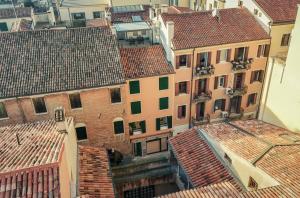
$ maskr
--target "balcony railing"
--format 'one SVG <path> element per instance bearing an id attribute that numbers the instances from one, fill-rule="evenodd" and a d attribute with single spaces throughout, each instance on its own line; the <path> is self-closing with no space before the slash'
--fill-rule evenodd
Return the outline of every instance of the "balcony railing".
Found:
<path id="1" fill-rule="evenodd" d="M 215 69 L 213 65 L 208 65 L 210 66 L 196 66 L 196 68 L 194 70 L 194 76 L 197 77 L 205 76 L 214 74 L 214 71 Z"/>
<path id="2" fill-rule="evenodd" d="M 194 94 L 193 101 L 194 102 L 204 102 L 210 100 L 212 97 L 212 92 L 210 91 L 205 91 L 207 92 L 203 92 Z"/>
<path id="3" fill-rule="evenodd" d="M 251 59 L 248 59 L 244 61 L 231 61 L 232 65 L 232 70 L 235 71 L 240 71 L 249 70 L 251 67 L 251 65 L 253 61 L 252 57 Z"/>
<path id="4" fill-rule="evenodd" d="M 206 116 L 197 118 L 193 117 L 192 118 L 192 125 L 194 126 L 206 124 L 210 122 L 210 116 L 208 113 Z"/>
<path id="5" fill-rule="evenodd" d="M 228 88 L 226 89 L 226 93 L 229 97 L 240 96 L 246 94 L 247 92 L 248 87 L 247 86 L 243 86 L 240 88 Z"/>

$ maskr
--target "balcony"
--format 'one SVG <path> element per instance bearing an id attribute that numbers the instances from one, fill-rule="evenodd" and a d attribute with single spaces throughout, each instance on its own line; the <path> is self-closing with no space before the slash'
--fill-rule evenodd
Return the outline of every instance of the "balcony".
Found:
<path id="1" fill-rule="evenodd" d="M 210 116 L 208 113 L 205 117 L 201 117 L 197 119 L 198 118 L 192 117 L 192 125 L 194 126 L 206 124 L 210 122 Z"/>
<path id="2" fill-rule="evenodd" d="M 232 65 L 232 70 L 235 72 L 243 71 L 248 70 L 251 68 L 251 63 L 252 65 L 253 59 L 251 58 L 249 59 L 248 59 L 244 61 L 231 61 Z"/>
<path id="3" fill-rule="evenodd" d="M 230 112 L 229 115 L 229 119 L 235 120 L 236 119 L 241 119 L 243 117 L 244 113 L 244 110 L 241 106 L 238 111 L 234 112 Z"/>
<path id="4" fill-rule="evenodd" d="M 208 92 L 203 92 L 195 94 L 194 93 L 193 102 L 197 103 L 198 102 L 204 102 L 210 100 L 212 97 L 212 92 L 210 91 L 206 91 Z"/>
<path id="5" fill-rule="evenodd" d="M 247 93 L 247 91 L 248 87 L 244 85 L 245 86 L 243 86 L 240 88 L 227 88 L 226 91 L 226 95 L 227 95 L 232 98 L 232 97 L 237 96 L 241 96 Z"/>
<path id="6" fill-rule="evenodd" d="M 193 74 L 194 72 L 194 77 L 206 77 L 211 75 L 215 73 L 214 72 L 215 69 L 213 65 L 208 65 L 210 66 L 198 66 L 195 68 Z"/>

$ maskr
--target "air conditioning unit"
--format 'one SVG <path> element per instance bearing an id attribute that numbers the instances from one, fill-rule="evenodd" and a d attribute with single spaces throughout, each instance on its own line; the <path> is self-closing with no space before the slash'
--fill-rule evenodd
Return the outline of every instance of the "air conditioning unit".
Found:
<path id="1" fill-rule="evenodd" d="M 222 111 L 221 113 L 221 117 L 224 118 L 228 118 L 229 115 L 227 111 Z"/>

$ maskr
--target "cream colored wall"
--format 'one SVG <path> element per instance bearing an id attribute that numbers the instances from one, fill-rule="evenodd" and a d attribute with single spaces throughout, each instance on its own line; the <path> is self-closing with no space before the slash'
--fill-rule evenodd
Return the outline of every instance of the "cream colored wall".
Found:
<path id="1" fill-rule="evenodd" d="M 268 72 L 268 76 L 270 80 L 270 87 L 267 83 L 265 86 L 264 93 L 266 96 L 262 101 L 262 106 L 259 118 L 263 120 L 288 129 L 295 132 L 300 131 L 299 113 L 300 109 L 300 80 L 299 76 L 300 72 L 299 62 L 300 40 L 300 14 L 298 10 L 297 18 L 293 32 L 287 59 L 286 64 L 282 63 L 277 60 L 270 59 L 270 63 Z"/>
<path id="2" fill-rule="evenodd" d="M 31 17 L 23 17 L 25 18 L 21 18 L 15 19 L 17 18 L 4 19 L 0 19 L 0 23 L 5 22 L 6 22 L 8 29 L 8 31 L 10 31 L 13 23 L 22 19 L 31 20 L 32 20 Z"/>
<path id="3" fill-rule="evenodd" d="M 283 25 L 274 25 L 271 27 L 271 31 L 270 35 L 272 39 L 271 40 L 270 57 L 276 56 L 279 53 L 287 53 L 289 47 L 287 46 L 281 46 L 281 42 L 283 34 L 287 34 L 291 33 L 294 27 L 294 24 L 287 24 Z"/>
<path id="4" fill-rule="evenodd" d="M 60 189 L 61 197 L 72 197 L 71 194 L 71 186 L 70 188 L 71 179 L 69 175 L 69 171 L 70 171 L 68 166 L 67 155 L 65 150 L 64 150 L 61 161 L 59 165 L 59 175 Z"/>
<path id="5" fill-rule="evenodd" d="M 168 4 L 169 2 L 169 0 L 125 0 L 127 1 L 121 0 L 111 0 L 112 6 L 116 6 L 133 5 L 138 5 L 145 4 L 143 5 L 164 4 Z"/>
<path id="6" fill-rule="evenodd" d="M 126 96 L 127 100 L 126 99 L 127 117 L 128 123 L 132 122 L 146 120 L 146 133 L 138 135 L 134 135 L 130 136 L 130 139 L 138 139 L 147 137 L 152 136 L 156 136 L 162 134 L 169 133 L 171 129 L 167 129 L 156 131 L 156 118 L 168 116 L 173 116 L 173 124 L 174 122 L 173 110 L 174 102 L 174 74 L 170 75 L 164 75 L 169 77 L 169 89 L 165 90 L 159 90 L 159 78 L 165 76 L 157 76 L 128 80 L 125 87 Z M 130 94 L 129 89 L 129 81 L 133 81 L 138 79 L 140 83 L 140 94 Z M 130 103 L 136 101 L 141 101 L 141 114 L 131 114 L 131 108 Z M 159 110 L 159 98 L 168 96 L 169 100 L 169 108 L 165 110 Z"/>
<path id="7" fill-rule="evenodd" d="M 93 19 L 93 12 L 98 11 L 105 11 L 105 8 L 108 7 L 108 4 L 101 4 L 97 5 L 90 6 L 66 7 L 59 7 L 60 17 L 61 17 L 61 21 L 67 21 L 71 20 L 72 14 L 73 13 L 77 13 L 84 12 L 87 20 L 92 19 Z"/>

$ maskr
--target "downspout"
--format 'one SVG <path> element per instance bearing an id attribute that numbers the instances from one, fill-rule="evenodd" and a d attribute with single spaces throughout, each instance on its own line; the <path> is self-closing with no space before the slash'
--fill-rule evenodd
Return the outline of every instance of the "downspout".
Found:
<path id="1" fill-rule="evenodd" d="M 194 63 L 194 58 L 195 48 L 193 48 L 192 58 L 191 65 L 192 72 L 191 73 L 191 81 L 190 96 L 190 108 L 189 123 L 189 128 L 193 127 L 192 126 L 192 111 L 191 113 L 192 109 L 192 103 L 193 95 L 192 97 L 193 89 L 193 79 Z"/>

